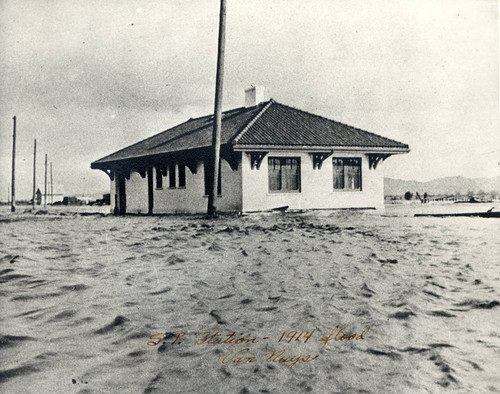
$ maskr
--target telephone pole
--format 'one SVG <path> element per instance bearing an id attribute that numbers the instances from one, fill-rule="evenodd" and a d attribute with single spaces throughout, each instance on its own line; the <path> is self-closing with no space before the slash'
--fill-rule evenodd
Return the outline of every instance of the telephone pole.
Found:
<path id="1" fill-rule="evenodd" d="M 45 174 L 44 191 L 44 209 L 48 208 L 47 207 L 47 154 L 45 154 Z"/>
<path id="2" fill-rule="evenodd" d="M 15 165 L 16 143 L 16 116 L 14 116 L 13 119 L 13 139 L 12 160 L 12 169 L 11 190 L 11 212 L 15 212 L 16 208 L 15 199 Z"/>
<path id="3" fill-rule="evenodd" d="M 51 205 L 53 205 L 53 179 L 52 166 L 52 162 L 50 162 L 50 185 Z"/>
<path id="4" fill-rule="evenodd" d="M 34 150 L 33 169 L 33 209 L 37 208 L 36 207 L 36 138 L 34 141 Z"/>
<path id="5" fill-rule="evenodd" d="M 212 140 L 213 156 L 214 160 L 213 169 L 213 174 L 209 191 L 208 200 L 207 215 L 210 217 L 214 217 L 217 209 L 215 201 L 217 195 L 219 171 L 220 152 L 221 127 L 223 86 L 224 62 L 225 36 L 226 2 L 226 0 L 221 0 L 220 7 L 219 29 L 217 66 L 214 113 L 213 136 Z"/>

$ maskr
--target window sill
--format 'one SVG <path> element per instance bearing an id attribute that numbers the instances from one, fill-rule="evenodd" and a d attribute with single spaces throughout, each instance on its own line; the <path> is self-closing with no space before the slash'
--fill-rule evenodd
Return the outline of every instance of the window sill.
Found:
<path id="1" fill-rule="evenodd" d="M 203 195 L 203 198 L 208 198 L 208 195 Z M 217 195 L 218 198 L 222 198 L 222 195 Z"/>
<path id="2" fill-rule="evenodd" d="M 355 192 L 362 192 L 362 189 L 333 189 L 332 193 L 338 193 Z"/>
<path id="3" fill-rule="evenodd" d="M 163 187 L 156 187 L 155 190 L 163 190 Z"/>
<path id="4" fill-rule="evenodd" d="M 299 194 L 302 192 L 300 191 L 268 191 L 267 195 L 271 195 L 288 194 Z"/>

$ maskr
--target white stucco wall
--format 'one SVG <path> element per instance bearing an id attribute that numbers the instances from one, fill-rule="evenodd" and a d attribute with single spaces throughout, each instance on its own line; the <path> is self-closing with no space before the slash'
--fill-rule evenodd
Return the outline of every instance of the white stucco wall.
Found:
<path id="1" fill-rule="evenodd" d="M 154 189 L 154 213 L 171 213 L 175 212 L 196 213 L 204 213 L 207 209 L 208 197 L 204 195 L 204 165 L 202 161 L 197 162 L 197 170 L 196 174 L 192 174 L 190 170 L 186 167 L 186 188 L 168 188 L 168 176 L 163 178 L 163 189 Z M 222 159 L 221 164 L 221 173 L 222 195 L 217 197 L 216 204 L 218 211 L 224 212 L 241 210 L 241 170 L 233 171 L 226 161 Z M 178 177 L 178 170 L 176 167 L 176 176 Z M 178 185 L 178 179 L 175 184 Z"/>
<path id="2" fill-rule="evenodd" d="M 276 151 L 264 157 L 259 170 L 251 169 L 249 153 L 242 153 L 238 171 L 233 171 L 225 160 L 221 161 L 222 196 L 217 198 L 217 209 L 222 212 L 239 211 L 249 212 L 267 210 L 288 205 L 292 209 L 377 208 L 384 209 L 383 172 L 383 161 L 379 162 L 376 169 L 369 169 L 367 156 L 363 153 L 337 153 L 325 159 L 321 169 L 314 170 L 311 154 L 294 151 Z M 163 178 L 163 189 L 156 189 L 156 169 L 153 170 L 154 200 L 153 213 L 204 213 L 207 208 L 207 198 L 204 194 L 204 162 L 198 161 L 196 174 L 192 174 L 186 166 L 186 188 L 169 188 L 168 176 Z M 268 156 L 277 157 L 300 157 L 301 167 L 301 191 L 283 193 L 269 192 L 268 177 Z M 361 169 L 362 191 L 341 191 L 333 189 L 333 157 L 344 157 L 361 158 Z M 132 171 L 130 177 L 126 182 L 127 213 L 148 213 L 148 177 L 142 178 L 139 173 Z M 114 209 L 116 188 L 115 181 L 111 181 L 111 213 Z M 176 167 L 176 176 L 178 179 L 178 171 Z"/>
<path id="3" fill-rule="evenodd" d="M 307 153 L 302 153 L 295 151 L 281 151 L 270 153 L 263 159 L 259 170 L 251 168 L 249 154 L 243 153 L 241 166 L 243 187 L 242 202 L 242 211 L 248 212 L 272 209 L 288 205 L 290 209 L 323 209 L 346 208 L 372 208 L 383 209 L 384 205 L 383 190 L 383 165 L 381 161 L 375 169 L 368 169 L 368 157 L 362 153 L 338 153 L 327 158 L 320 169 L 314 169 L 311 155 Z M 300 157 L 301 167 L 301 191 L 283 193 L 269 192 L 268 179 L 268 156 L 275 157 Z M 333 168 L 332 157 L 354 157 L 361 158 L 361 170 L 362 186 L 361 191 L 338 191 L 333 189 Z"/>
<path id="4" fill-rule="evenodd" d="M 222 193 L 221 197 L 218 197 L 218 202 L 217 209 L 220 211 L 232 212 L 237 211 L 241 211 L 242 207 L 241 201 L 242 199 L 242 186 L 241 163 L 238 163 L 238 169 L 234 172 L 225 160 L 221 160 L 221 173 Z M 206 211 L 206 203 L 205 207 L 204 211 Z"/>
<path id="5" fill-rule="evenodd" d="M 125 189 L 126 195 L 126 209 L 127 213 L 131 213 L 148 214 L 148 195 L 147 184 L 148 186 L 147 176 L 143 178 L 141 176 L 138 172 L 131 171 L 129 180 L 126 180 L 126 185 Z"/>
<path id="6" fill-rule="evenodd" d="M 156 189 L 156 169 L 153 169 L 153 194 L 154 198 L 153 213 L 173 213 L 177 212 L 192 213 L 201 213 L 206 212 L 208 200 L 204 193 L 204 168 L 203 161 L 198 161 L 196 174 L 192 174 L 186 166 L 186 188 L 169 188 L 168 176 L 163 178 L 163 189 Z M 222 196 L 217 197 L 216 204 L 218 211 L 241 211 L 241 167 L 234 172 L 226 161 L 222 159 L 221 164 Z M 129 180 L 126 180 L 126 195 L 127 213 L 148 213 L 148 183 L 147 176 L 142 179 L 139 173 L 132 171 Z M 110 211 L 114 211 L 115 205 L 116 183 L 111 180 L 110 191 L 111 204 Z M 178 185 L 178 168 L 176 168 L 176 185 Z"/>
<path id="7" fill-rule="evenodd" d="M 186 188 L 169 188 L 168 176 L 163 177 L 163 189 L 156 189 L 156 167 L 153 171 L 154 175 L 154 198 L 153 213 L 165 213 L 184 212 L 191 213 L 203 211 L 203 201 L 207 201 L 203 197 L 204 190 L 203 167 L 203 163 L 198 161 L 196 174 L 192 174 L 187 166 L 185 170 L 186 176 Z M 178 169 L 176 166 L 176 185 L 178 185 Z"/>

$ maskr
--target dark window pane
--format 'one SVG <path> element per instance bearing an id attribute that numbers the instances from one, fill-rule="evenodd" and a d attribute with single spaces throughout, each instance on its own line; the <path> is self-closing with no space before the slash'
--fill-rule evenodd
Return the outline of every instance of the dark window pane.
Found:
<path id="1" fill-rule="evenodd" d="M 360 185 L 360 167 L 358 166 L 353 165 L 349 165 L 347 166 L 346 167 L 346 188 L 349 189 L 359 189 Z"/>
<path id="2" fill-rule="evenodd" d="M 334 185 L 334 189 L 343 189 L 344 187 L 344 170 L 343 163 L 342 159 L 333 159 L 333 171 Z"/>
<path id="3" fill-rule="evenodd" d="M 161 189 L 163 186 L 163 178 L 161 170 L 158 167 L 154 170 L 156 170 L 156 187 Z"/>
<path id="4" fill-rule="evenodd" d="M 296 158 L 271 158 L 268 159 L 268 167 L 269 189 L 271 191 L 300 191 L 300 159 Z"/>
<path id="5" fill-rule="evenodd" d="M 170 188 L 174 188 L 176 187 L 175 168 L 175 164 L 171 164 L 173 165 L 169 165 L 168 171 L 169 173 L 169 186 Z"/>
<path id="6" fill-rule="evenodd" d="M 213 162 L 209 161 L 205 161 L 204 164 L 204 175 L 205 195 L 208 195 L 211 187 L 211 180 L 213 176 Z M 222 195 L 222 191 L 221 170 L 221 161 L 219 161 L 218 181 L 217 188 L 217 193 L 218 195 Z"/>
<path id="7" fill-rule="evenodd" d="M 334 189 L 361 190 L 361 159 L 357 158 L 333 158 L 333 177 Z"/>
<path id="8" fill-rule="evenodd" d="M 293 190 L 296 191 L 300 189 L 300 164 L 299 159 L 291 159 L 291 168 L 289 176 L 290 176 L 289 189 L 289 190 Z"/>
<path id="9" fill-rule="evenodd" d="M 185 187 L 186 185 L 186 176 L 185 165 L 181 164 L 179 164 L 178 167 L 179 183 L 179 187 Z"/>
<path id="10" fill-rule="evenodd" d="M 269 158 L 268 161 L 269 168 L 268 172 L 269 182 L 269 190 L 272 191 L 277 191 L 281 190 L 281 172 L 279 159 L 271 158 Z"/>
<path id="11" fill-rule="evenodd" d="M 204 187 L 205 185 L 204 191 L 205 195 L 208 195 L 211 187 L 211 179 L 213 172 L 213 165 L 214 164 L 209 161 L 205 161 L 204 164 Z"/>

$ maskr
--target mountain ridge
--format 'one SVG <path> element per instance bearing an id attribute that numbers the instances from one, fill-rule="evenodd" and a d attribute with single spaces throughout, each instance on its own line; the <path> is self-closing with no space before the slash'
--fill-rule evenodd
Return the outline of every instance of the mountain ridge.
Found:
<path id="1" fill-rule="evenodd" d="M 492 193 L 500 193 L 500 176 L 477 178 L 468 178 L 461 176 L 451 176 L 434 179 L 425 182 L 410 180 L 404 180 L 384 177 L 384 195 L 391 196 L 404 195 L 405 192 L 409 191 L 413 193 L 417 192 L 421 194 L 426 192 L 430 195 L 449 195 L 460 194 L 465 195 L 469 194 Z"/>

